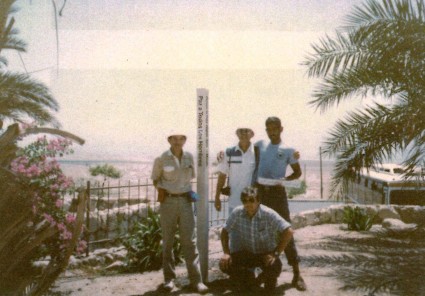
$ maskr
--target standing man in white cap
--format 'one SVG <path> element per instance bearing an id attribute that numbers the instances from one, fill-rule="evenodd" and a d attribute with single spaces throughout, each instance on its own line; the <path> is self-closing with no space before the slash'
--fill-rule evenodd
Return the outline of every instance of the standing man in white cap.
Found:
<path id="1" fill-rule="evenodd" d="M 244 188 L 254 183 L 253 176 L 256 163 L 254 149 L 250 141 L 254 134 L 253 129 L 246 127 L 241 127 L 236 129 L 236 134 L 239 140 L 238 145 L 230 147 L 225 150 L 224 157 L 224 161 L 220 162 L 217 168 L 219 173 L 216 187 L 215 202 L 215 207 L 217 211 L 221 211 L 221 202 L 220 197 L 222 188 L 225 186 L 227 176 L 229 176 L 227 186 L 230 187 L 230 192 L 228 204 L 228 217 L 233 210 L 233 209 L 242 204 L 240 199 L 241 193 Z"/>
<path id="2" fill-rule="evenodd" d="M 193 209 L 190 195 L 191 189 L 191 181 L 195 176 L 194 162 L 192 154 L 182 150 L 186 140 L 186 134 L 173 132 L 167 137 L 171 148 L 155 159 L 151 177 L 155 186 L 158 190 L 158 198 L 160 202 L 160 219 L 163 238 L 163 261 L 164 289 L 170 293 L 175 287 L 174 281 L 176 277 L 173 253 L 173 247 L 174 239 L 177 229 L 179 229 L 181 244 L 191 286 L 199 293 L 203 294 L 207 292 L 209 288 L 202 281 L 199 266 L 198 252 L 196 247 L 194 230 L 195 226 Z"/>

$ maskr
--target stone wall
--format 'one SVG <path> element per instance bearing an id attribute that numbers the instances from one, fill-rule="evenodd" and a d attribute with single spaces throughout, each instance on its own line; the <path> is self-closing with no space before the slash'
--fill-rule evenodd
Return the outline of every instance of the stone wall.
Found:
<path id="1" fill-rule="evenodd" d="M 294 229 L 323 224 L 339 224 L 343 223 L 344 209 L 347 206 L 364 208 L 369 215 L 374 217 L 374 223 L 384 225 L 386 222 L 391 227 L 401 227 L 393 221 L 401 221 L 407 224 L 416 224 L 423 225 L 425 222 L 425 207 L 417 206 L 359 205 L 342 205 L 332 206 L 323 209 L 311 211 L 306 211 L 292 216 L 292 226 Z M 98 249 L 90 253 L 90 256 L 81 256 L 78 258 L 71 256 L 69 267 L 72 269 L 84 266 L 90 266 L 99 270 L 103 269 L 112 271 L 115 270 L 120 271 L 125 265 L 126 249 L 122 246 L 118 247 L 105 249 Z M 215 250 L 218 255 L 221 251 L 220 237 L 221 227 L 211 227 L 209 237 L 210 251 Z M 410 229 L 411 225 L 403 225 L 406 227 Z M 46 265 L 48 261 L 43 264 Z"/>
<path id="2" fill-rule="evenodd" d="M 307 211 L 292 216 L 291 220 L 292 227 L 295 229 L 311 225 L 343 223 L 344 211 L 344 207 L 348 206 L 353 207 L 359 207 L 365 209 L 369 216 L 375 217 L 374 218 L 373 224 L 378 224 L 382 223 L 384 219 L 389 218 L 398 219 L 406 223 L 425 224 L 425 207 L 421 206 L 384 205 L 351 205 L 341 205 L 331 206 L 327 208 L 317 210 Z"/>

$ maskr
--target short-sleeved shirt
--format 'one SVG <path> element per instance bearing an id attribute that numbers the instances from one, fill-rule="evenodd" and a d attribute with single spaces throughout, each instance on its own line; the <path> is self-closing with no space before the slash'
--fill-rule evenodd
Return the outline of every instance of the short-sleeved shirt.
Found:
<path id="1" fill-rule="evenodd" d="M 255 167 L 255 158 L 254 151 L 252 143 L 245 153 L 238 145 L 237 145 L 226 150 L 225 155 L 223 161 L 218 164 L 217 171 L 218 171 L 229 176 L 229 181 L 231 189 L 231 193 L 229 201 L 229 208 L 234 208 L 242 204 L 240 198 L 241 193 L 244 188 L 251 185 L 254 171 Z"/>
<path id="2" fill-rule="evenodd" d="M 254 216 L 250 218 L 243 206 L 236 207 L 230 215 L 223 228 L 230 234 L 230 252 L 248 251 L 257 254 L 269 253 L 276 249 L 278 242 L 278 235 L 291 226 L 291 224 L 285 220 L 276 212 L 270 208 L 260 204 L 258 210 Z"/>
<path id="3" fill-rule="evenodd" d="M 170 193 L 175 194 L 190 192 L 192 187 L 190 182 L 195 176 L 194 162 L 192 154 L 184 151 L 180 163 L 177 157 L 172 154 L 171 150 L 167 150 L 159 157 L 155 159 L 151 176 L 151 180 L 158 181 L 157 186 L 166 190 Z"/>
<path id="4" fill-rule="evenodd" d="M 280 179 L 286 177 L 286 170 L 288 165 L 294 164 L 298 162 L 298 160 L 294 158 L 295 149 L 291 148 L 284 147 L 282 141 L 278 144 L 274 145 L 269 141 L 260 141 L 254 144 L 259 148 L 259 153 L 260 157 L 258 169 L 257 176 L 261 178 L 272 179 Z"/>

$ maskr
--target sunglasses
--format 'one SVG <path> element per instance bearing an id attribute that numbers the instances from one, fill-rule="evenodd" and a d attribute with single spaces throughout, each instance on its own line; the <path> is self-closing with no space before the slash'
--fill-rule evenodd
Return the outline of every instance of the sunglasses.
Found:
<path id="1" fill-rule="evenodd" d="M 257 200 L 253 197 L 248 197 L 250 198 L 246 198 L 242 199 L 242 203 L 244 204 L 249 203 L 255 203 L 256 201 Z"/>

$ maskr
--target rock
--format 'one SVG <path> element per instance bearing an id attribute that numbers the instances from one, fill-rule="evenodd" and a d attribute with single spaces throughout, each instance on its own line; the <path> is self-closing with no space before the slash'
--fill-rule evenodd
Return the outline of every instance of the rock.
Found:
<path id="1" fill-rule="evenodd" d="M 78 259 L 74 256 L 70 256 L 69 262 L 68 265 L 70 268 L 78 268 L 81 264 L 82 263 L 81 260 Z"/>
<path id="2" fill-rule="evenodd" d="M 84 264 L 92 266 L 96 266 L 97 265 L 99 261 L 97 257 L 95 255 L 91 254 L 89 256 L 83 259 L 82 260 L 82 261 Z"/>
<path id="3" fill-rule="evenodd" d="M 110 251 L 109 250 L 104 248 L 102 249 L 98 249 L 93 252 L 93 254 L 97 256 L 101 256 L 106 254 Z"/>
<path id="4" fill-rule="evenodd" d="M 125 268 L 125 263 L 124 263 L 121 261 L 115 261 L 115 262 L 106 267 L 105 270 L 112 271 L 117 271 L 121 270 L 124 266 Z"/>
<path id="5" fill-rule="evenodd" d="M 344 206 L 339 206 L 339 205 L 337 206 L 331 206 L 328 208 L 330 212 L 331 218 L 331 222 L 334 223 L 342 223 L 344 215 Z"/>
<path id="6" fill-rule="evenodd" d="M 294 230 L 295 229 L 301 228 L 306 226 L 306 217 L 305 219 L 304 215 L 296 215 L 292 217 L 291 222 L 291 226 Z"/>
<path id="7" fill-rule="evenodd" d="M 382 223 L 382 227 L 389 230 L 396 232 L 409 232 L 414 230 L 417 226 L 418 225 L 413 223 L 407 224 L 402 221 L 398 219 L 388 218 L 386 218 Z"/>
<path id="8" fill-rule="evenodd" d="M 122 260 L 126 257 L 127 253 L 127 250 L 123 249 L 121 250 L 120 250 L 116 252 L 113 253 L 114 258 L 117 259 Z"/>
<path id="9" fill-rule="evenodd" d="M 405 206 L 401 207 L 398 207 L 399 212 L 401 217 L 401 220 L 405 222 L 406 223 L 411 223 L 424 224 L 425 222 L 425 207 L 417 206 Z"/>
<path id="10" fill-rule="evenodd" d="M 320 224 L 320 220 L 318 216 L 315 211 L 307 211 L 303 213 L 305 217 L 307 226 L 308 225 L 316 225 Z"/>
<path id="11" fill-rule="evenodd" d="M 386 219 L 387 218 L 400 219 L 400 216 L 396 210 L 390 206 L 381 206 L 378 211 L 378 215 L 379 217 L 382 221 Z"/>
<path id="12" fill-rule="evenodd" d="M 114 257 L 113 255 L 108 253 L 109 254 L 105 254 L 104 259 L 105 259 L 105 263 L 108 264 L 112 263 L 114 261 Z"/>
<path id="13" fill-rule="evenodd" d="M 331 222 L 332 218 L 332 216 L 330 212 L 326 209 L 320 209 L 318 213 L 319 213 L 319 218 L 320 224 L 326 224 Z"/>
<path id="14" fill-rule="evenodd" d="M 40 260 L 42 261 L 37 261 L 33 262 L 33 266 L 39 270 L 41 270 L 45 269 L 50 262 L 51 261 L 45 260 Z"/>

